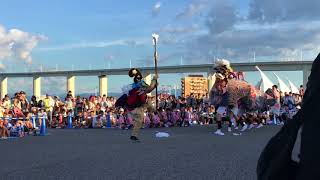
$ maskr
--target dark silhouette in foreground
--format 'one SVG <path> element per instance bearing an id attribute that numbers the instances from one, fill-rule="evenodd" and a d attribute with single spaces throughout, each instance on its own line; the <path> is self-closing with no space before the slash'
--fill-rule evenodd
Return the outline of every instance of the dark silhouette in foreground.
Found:
<path id="1" fill-rule="evenodd" d="M 282 128 L 268 143 L 259 158 L 257 168 L 257 174 L 258 180 L 316 180 L 320 180 L 320 134 L 318 130 L 320 126 L 320 117 L 319 119 L 320 108 L 320 53 L 313 63 L 310 76 L 308 80 L 307 87 L 303 100 L 301 109 L 292 120 L 285 124 Z M 296 162 L 291 159 L 292 153 L 297 136 L 300 127 L 302 127 L 301 139 L 300 156 L 299 154 L 300 161 Z"/>

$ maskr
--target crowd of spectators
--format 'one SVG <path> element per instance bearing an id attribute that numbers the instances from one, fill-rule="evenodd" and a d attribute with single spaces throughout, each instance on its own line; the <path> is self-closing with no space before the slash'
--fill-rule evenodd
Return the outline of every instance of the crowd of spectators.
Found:
<path id="1" fill-rule="evenodd" d="M 77 97 L 73 97 L 71 92 L 69 91 L 66 96 L 62 99 L 56 96 L 51 96 L 47 94 L 44 98 L 38 99 L 33 95 L 29 101 L 24 91 L 16 93 L 11 99 L 7 94 L 0 102 L 0 135 L 2 138 L 13 137 L 22 137 L 26 134 L 32 134 L 39 129 L 42 119 L 41 117 L 46 117 L 46 124 L 48 128 L 63 128 L 67 127 L 69 118 L 72 118 L 72 128 L 105 128 L 109 121 L 112 128 L 127 129 L 133 128 L 133 119 L 130 113 L 125 108 L 115 108 L 115 104 L 116 98 L 104 96 Z M 214 123 L 215 116 L 217 107 L 211 104 L 208 94 L 201 97 L 192 94 L 186 97 L 176 97 L 172 95 L 160 94 L 158 108 L 156 112 L 145 111 L 144 124 L 144 128 L 170 127 L 177 126 L 183 127 L 197 124 L 202 125 L 206 125 Z M 298 109 L 301 102 L 301 95 L 286 93 L 281 99 L 282 106 L 279 118 L 278 123 L 291 118 L 295 111 Z M 264 112 L 256 112 L 245 114 L 238 118 L 251 125 L 248 128 L 252 128 L 256 125 L 261 127 L 261 124 L 267 124 L 272 121 L 272 117 L 267 110 Z M 149 96 L 149 100 L 155 104 L 155 97 Z M 237 122 L 232 122 L 236 129 L 241 123 Z M 33 117 L 36 117 L 36 121 L 33 121 Z"/>

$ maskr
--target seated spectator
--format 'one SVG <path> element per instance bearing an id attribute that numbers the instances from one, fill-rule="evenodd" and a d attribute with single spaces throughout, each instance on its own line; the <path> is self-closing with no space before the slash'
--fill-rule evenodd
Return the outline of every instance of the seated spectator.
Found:
<path id="1" fill-rule="evenodd" d="M 5 139 L 9 137 L 9 133 L 10 133 L 6 126 L 4 125 L 4 121 L 2 120 L 0 120 L 0 137 L 3 139 Z"/>
<path id="2" fill-rule="evenodd" d="M 119 114 L 117 116 L 117 127 L 122 128 L 120 129 L 125 129 L 125 120 L 124 109 L 122 108 L 119 109 Z"/>

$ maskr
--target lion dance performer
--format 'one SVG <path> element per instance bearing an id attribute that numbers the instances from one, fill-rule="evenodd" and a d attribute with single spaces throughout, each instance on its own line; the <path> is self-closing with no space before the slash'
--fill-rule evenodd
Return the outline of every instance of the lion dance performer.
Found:
<path id="1" fill-rule="evenodd" d="M 213 86 L 210 92 L 210 98 L 211 104 L 215 105 L 217 110 L 216 120 L 218 126 L 217 130 L 214 134 L 221 135 L 225 134 L 221 131 L 222 127 L 222 121 L 228 121 L 229 123 L 228 131 L 231 132 L 231 125 L 237 122 L 241 114 L 237 112 L 239 111 L 238 107 L 241 105 L 241 113 L 244 113 L 244 111 L 249 111 L 255 108 L 255 100 L 257 93 L 255 88 L 244 80 L 240 80 L 235 77 L 237 77 L 230 65 L 230 62 L 226 60 L 218 60 L 214 66 L 214 70 L 215 76 L 214 74 L 215 81 Z M 239 102 L 245 102 L 245 104 L 242 104 Z"/>
<path id="2" fill-rule="evenodd" d="M 153 107 L 151 102 L 147 100 L 147 94 L 151 92 L 156 88 L 158 76 L 156 74 L 153 78 L 150 85 L 147 84 L 143 79 L 143 77 L 141 73 L 138 69 L 134 68 L 133 68 L 129 70 L 129 76 L 134 78 L 133 79 L 134 83 L 127 86 L 122 89 L 124 91 L 124 95 L 123 95 L 118 99 L 116 103 L 116 107 L 123 107 L 127 109 L 131 114 L 134 120 L 134 125 L 132 133 L 130 139 L 136 142 L 139 142 L 138 136 L 141 128 L 143 124 L 144 114 L 145 109 L 148 109 L 150 111 L 154 111 L 155 108 Z"/>

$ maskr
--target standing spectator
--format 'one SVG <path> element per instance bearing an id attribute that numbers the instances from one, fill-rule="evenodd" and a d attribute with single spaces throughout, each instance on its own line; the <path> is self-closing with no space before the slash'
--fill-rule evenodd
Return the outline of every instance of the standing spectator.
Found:
<path id="1" fill-rule="evenodd" d="M 5 95 L 3 104 L 4 108 L 11 109 L 11 101 L 9 96 L 7 95 Z"/>
<path id="2" fill-rule="evenodd" d="M 72 99 L 73 98 L 72 91 L 68 91 L 66 98 L 67 100 L 67 98 L 71 98 Z"/>
<path id="3" fill-rule="evenodd" d="M 29 104 L 27 100 L 25 95 L 22 93 L 20 97 L 21 109 L 24 115 L 24 116 L 28 116 L 29 110 Z"/>
<path id="4" fill-rule="evenodd" d="M 48 118 L 49 122 L 49 126 L 51 126 L 52 122 L 52 118 L 53 112 L 54 102 L 53 102 L 48 94 L 46 94 L 46 96 L 44 100 L 43 99 L 44 104 L 44 108 Z"/>
<path id="5" fill-rule="evenodd" d="M 304 91 L 305 93 L 304 88 L 302 84 L 299 89 L 299 93 L 303 98 L 304 95 Z"/>
<path id="6" fill-rule="evenodd" d="M 71 96 L 67 97 L 66 102 L 65 101 L 67 112 L 71 112 L 69 111 L 73 112 L 73 102 L 71 97 L 69 97 Z"/>
<path id="7" fill-rule="evenodd" d="M 79 97 L 81 96 L 77 96 L 75 104 L 76 104 L 75 107 L 75 115 L 79 114 L 78 113 L 83 111 L 83 107 L 84 105 L 82 99 Z"/>
<path id="8" fill-rule="evenodd" d="M 34 107 L 38 107 L 38 103 L 36 97 L 36 96 L 33 95 L 31 98 L 30 104 L 31 108 Z"/>
<path id="9" fill-rule="evenodd" d="M 108 106 L 107 101 L 107 99 L 105 95 L 102 97 L 101 103 L 100 101 L 101 110 L 105 112 Z"/>

